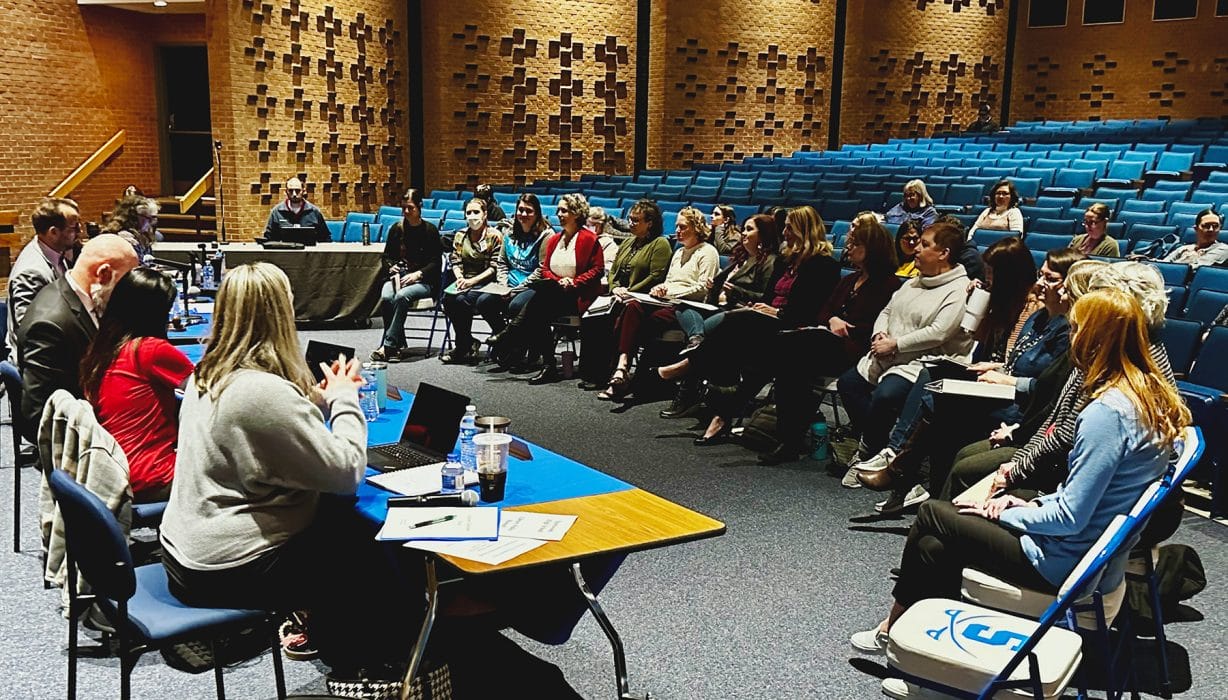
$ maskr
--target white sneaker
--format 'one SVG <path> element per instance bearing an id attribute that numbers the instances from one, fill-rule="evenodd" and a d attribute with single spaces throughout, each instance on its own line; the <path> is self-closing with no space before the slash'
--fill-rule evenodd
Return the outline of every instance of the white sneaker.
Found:
<path id="1" fill-rule="evenodd" d="M 863 472 L 871 472 L 880 471 L 886 468 L 896 456 L 896 452 L 888 446 L 877 454 L 866 460 L 852 464 L 850 468 Z"/>
<path id="2" fill-rule="evenodd" d="M 881 691 L 885 696 L 899 700 L 933 700 L 946 699 L 951 697 L 928 688 L 924 688 L 897 678 L 885 678 L 881 684 Z"/>
<path id="3" fill-rule="evenodd" d="M 854 649 L 862 653 L 873 655 L 880 655 L 885 653 L 888 641 L 888 634 L 879 630 L 877 626 L 874 628 L 853 634 L 850 639 L 852 645 Z"/>
<path id="4" fill-rule="evenodd" d="M 930 495 L 926 489 L 918 484 L 902 496 L 894 491 L 886 500 L 875 504 L 875 510 L 884 515 L 892 515 L 929 500 Z"/>
<path id="5" fill-rule="evenodd" d="M 841 485 L 847 488 L 854 489 L 860 488 L 863 486 L 857 478 L 858 469 L 854 466 L 850 466 L 841 480 Z"/>

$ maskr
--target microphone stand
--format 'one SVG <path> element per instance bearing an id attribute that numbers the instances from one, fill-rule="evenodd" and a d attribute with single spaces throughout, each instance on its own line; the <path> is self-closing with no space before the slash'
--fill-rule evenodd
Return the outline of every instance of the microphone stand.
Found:
<path id="1" fill-rule="evenodd" d="M 146 258 L 146 262 L 178 271 L 182 281 L 181 293 L 182 307 L 181 321 L 184 326 L 196 325 L 205 322 L 204 316 L 190 312 L 190 296 L 188 292 L 191 281 L 190 277 L 195 261 L 195 255 L 192 251 L 188 251 L 189 263 L 183 263 L 165 259 L 155 258 L 151 256 Z"/>
<path id="2" fill-rule="evenodd" d="M 222 163 L 221 158 L 222 140 L 214 140 L 215 162 L 215 193 L 217 202 L 216 211 L 216 217 L 219 228 L 218 230 L 221 242 L 227 242 L 227 238 L 224 215 L 224 203 L 222 181 Z"/>

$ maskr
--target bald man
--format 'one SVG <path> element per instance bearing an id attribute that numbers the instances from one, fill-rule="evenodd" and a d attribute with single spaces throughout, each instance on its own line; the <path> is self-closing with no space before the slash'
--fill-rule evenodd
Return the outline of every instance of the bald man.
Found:
<path id="1" fill-rule="evenodd" d="M 88 345 L 97 332 L 99 320 L 114 288 L 120 279 L 139 264 L 134 247 L 118 235 L 104 234 L 88 241 L 82 248 L 72 269 L 66 274 L 43 288 L 29 305 L 17 330 L 17 349 L 24 390 L 22 400 L 22 435 L 32 442 L 36 441 L 39 421 L 47 398 L 58 389 L 63 389 L 78 397 L 82 396 L 78 367 Z"/>
<path id="2" fill-rule="evenodd" d="M 286 200 L 271 209 L 263 236 L 270 240 L 283 240 L 287 237 L 282 231 L 288 227 L 302 227 L 314 229 L 317 242 L 328 242 L 331 237 L 323 213 L 319 208 L 306 200 L 303 182 L 298 177 L 292 177 L 285 184 Z"/>

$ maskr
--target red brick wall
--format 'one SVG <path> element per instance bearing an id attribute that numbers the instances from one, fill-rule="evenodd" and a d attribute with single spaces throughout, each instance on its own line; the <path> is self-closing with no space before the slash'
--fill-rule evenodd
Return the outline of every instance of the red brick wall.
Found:
<path id="1" fill-rule="evenodd" d="M 1082 2 L 1070 2 L 1066 27 L 1027 29 L 1027 5 L 1021 11 L 1014 69 L 1012 120 L 1068 120 L 1124 118 L 1194 118 L 1204 116 L 1228 116 L 1228 51 L 1225 47 L 1228 18 L 1214 16 L 1216 2 L 1209 0 L 1198 3 L 1199 16 L 1193 20 L 1152 22 L 1153 0 L 1127 0 L 1123 24 L 1082 26 Z"/>
<path id="2" fill-rule="evenodd" d="M 980 102 L 987 99 L 998 107 L 1005 63 L 1008 14 L 1005 0 L 920 0 L 905 2 L 898 0 L 860 0 L 849 3 L 840 132 L 841 143 L 883 142 L 892 137 L 928 136 L 936 131 L 957 130 L 974 119 Z"/>
<path id="3" fill-rule="evenodd" d="M 5 125 L 0 147 L 0 207 L 21 210 L 17 233 L 0 243 L 14 247 L 30 236 L 29 213 L 37 202 L 120 129 L 126 130 L 127 144 L 90 179 L 69 196 L 80 202 L 85 220 L 98 220 L 130 182 L 152 193 L 159 187 L 159 154 L 154 66 L 157 43 L 204 43 L 204 18 L 190 15 L 159 16 L 99 7 L 80 7 L 71 0 L 18 0 L 0 5 L 0 61 L 5 75 L 0 86 L 0 124 Z"/>
<path id="4" fill-rule="evenodd" d="M 787 154 L 804 146 L 825 147 L 827 142 L 835 11 L 835 0 L 715 0 L 703 2 L 667 0 L 659 11 L 654 4 L 652 84 L 650 118 L 651 140 L 649 168 L 685 168 L 700 162 L 740 161 L 747 156 Z"/>
<path id="5" fill-rule="evenodd" d="M 263 3 L 210 0 L 207 5 L 213 126 L 214 137 L 222 141 L 224 219 L 230 239 L 247 239 L 262 233 L 269 209 L 284 198 L 283 183 L 291 176 L 305 177 L 309 198 L 330 218 L 343 218 L 347 211 L 374 211 L 382 204 L 399 202 L 408 174 L 407 24 L 405 3 L 386 0 L 348 0 L 344 3 L 291 0 Z"/>
<path id="6" fill-rule="evenodd" d="M 421 37 L 425 78 L 424 89 L 426 188 L 442 188 L 486 182 L 521 183 L 541 178 L 576 177 L 586 172 L 627 173 L 632 165 L 634 135 L 636 54 L 636 3 L 631 0 L 525 0 L 490 2 L 479 0 L 423 0 Z"/>

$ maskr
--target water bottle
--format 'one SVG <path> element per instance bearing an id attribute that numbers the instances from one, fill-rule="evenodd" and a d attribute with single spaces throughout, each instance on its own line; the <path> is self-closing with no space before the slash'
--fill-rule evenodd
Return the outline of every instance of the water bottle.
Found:
<path id="1" fill-rule="evenodd" d="M 361 376 L 364 381 L 363 385 L 359 387 L 359 404 L 368 423 L 378 419 L 379 415 L 377 396 L 377 380 L 375 370 L 364 365 L 361 371 Z"/>
<path id="2" fill-rule="evenodd" d="M 371 242 L 370 231 L 370 226 L 369 222 L 362 222 L 361 231 L 361 244 L 364 246 L 369 246 Z"/>
<path id="3" fill-rule="evenodd" d="M 201 267 L 201 273 L 200 286 L 202 290 L 209 290 L 214 289 L 215 285 L 214 280 L 214 268 L 211 261 L 206 260 L 204 264 Z"/>
<path id="4" fill-rule="evenodd" d="M 220 287 L 225 267 L 225 257 L 220 245 L 214 242 L 213 268 L 214 266 L 214 281 L 216 285 Z"/>
<path id="5" fill-rule="evenodd" d="M 477 469 L 477 451 L 473 439 L 478 431 L 476 424 L 477 411 L 475 405 L 467 405 L 465 413 L 460 422 L 459 443 L 461 460 L 465 471 L 476 473 Z"/>
<path id="6" fill-rule="evenodd" d="M 449 453 L 441 470 L 441 483 L 442 481 L 441 493 L 447 494 L 461 492 L 465 487 L 464 467 L 460 456 L 456 451 Z"/>
<path id="7" fill-rule="evenodd" d="M 810 426 L 810 437 L 812 445 L 812 451 L 811 458 L 817 461 L 824 461 L 828 460 L 830 451 L 828 433 L 828 426 L 823 418 L 821 417 Z"/>

